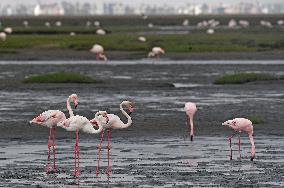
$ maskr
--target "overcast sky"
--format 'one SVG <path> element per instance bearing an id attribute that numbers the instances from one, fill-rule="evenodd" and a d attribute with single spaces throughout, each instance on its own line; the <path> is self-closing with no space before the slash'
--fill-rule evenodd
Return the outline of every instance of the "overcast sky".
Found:
<path id="1" fill-rule="evenodd" d="M 96 2 L 120 2 L 125 4 L 129 4 L 133 6 L 145 3 L 153 5 L 156 4 L 166 4 L 170 5 L 175 6 L 183 5 L 187 3 L 204 3 L 202 2 L 211 3 L 227 3 L 246 2 L 252 2 L 254 3 L 258 1 L 258 2 L 263 3 L 284 3 L 284 0 L 19 0 L 0 0 L 0 5 L 7 4 L 25 4 L 23 3 L 31 4 L 29 3 L 35 4 L 36 2 L 49 3 L 59 2 L 63 1 L 76 2 L 82 2 L 80 3 L 87 2 L 93 3 Z"/>

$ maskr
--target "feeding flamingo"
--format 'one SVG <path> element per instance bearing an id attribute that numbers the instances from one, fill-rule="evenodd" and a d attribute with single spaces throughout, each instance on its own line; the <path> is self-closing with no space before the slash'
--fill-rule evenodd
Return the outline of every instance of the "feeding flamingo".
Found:
<path id="1" fill-rule="evenodd" d="M 57 124 L 57 126 L 61 127 L 68 131 L 74 131 L 76 134 L 76 139 L 74 147 L 74 176 L 79 178 L 80 174 L 80 154 L 78 144 L 79 146 L 79 131 L 86 133 L 92 134 L 96 134 L 100 133 L 103 129 L 103 128 L 100 123 L 106 123 L 106 118 L 105 118 L 100 115 L 90 121 L 86 117 L 82 116 L 76 115 L 62 121 Z M 99 130 L 94 129 L 94 126 L 98 126 Z"/>
<path id="2" fill-rule="evenodd" d="M 107 61 L 107 58 L 104 54 L 104 49 L 101 45 L 97 44 L 95 44 L 90 51 L 91 52 L 96 54 L 96 60 L 102 60 Z"/>
<path id="3" fill-rule="evenodd" d="M 189 127 L 190 125 L 190 140 L 193 141 L 194 132 L 194 128 L 193 119 L 195 114 L 197 110 L 196 104 L 191 102 L 187 102 L 186 104 L 185 102 L 185 106 L 184 109 L 186 113 L 186 119 L 187 117 L 186 123 L 187 121 L 186 125 Z"/>
<path id="4" fill-rule="evenodd" d="M 118 116 L 113 114 L 107 114 L 107 112 L 105 111 L 101 111 L 97 112 L 95 116 L 101 115 L 107 119 L 107 121 L 101 123 L 103 130 L 101 136 L 100 142 L 98 146 L 98 156 L 96 172 L 96 176 L 98 176 L 99 168 L 99 163 L 101 154 L 100 153 L 101 149 L 101 145 L 104 137 L 104 132 L 107 128 L 108 138 L 108 147 L 107 145 L 108 153 L 108 165 L 106 173 L 108 177 L 109 175 L 110 177 L 110 129 L 123 129 L 127 128 L 132 125 L 132 120 L 130 116 L 130 115 L 133 111 L 133 104 L 129 101 L 123 101 L 120 105 L 120 109 L 123 114 L 127 119 L 127 123 L 126 124 L 122 122 Z M 127 107 L 128 109 L 128 114 L 123 108 L 123 107 Z"/>
<path id="5" fill-rule="evenodd" d="M 48 145 L 47 143 L 48 149 L 48 162 L 46 168 L 46 173 L 49 174 L 50 172 L 50 149 L 51 145 L 50 144 L 52 138 L 52 144 L 54 159 L 54 175 L 56 172 L 56 162 L 55 143 L 55 137 L 56 127 L 57 123 L 66 119 L 66 117 L 64 113 L 58 110 L 49 110 L 42 113 L 38 116 L 33 119 L 30 123 L 33 123 L 47 127 L 51 130 L 49 130 Z M 76 94 L 73 94 L 69 96 L 67 100 L 67 108 L 69 112 L 70 116 L 74 116 L 70 103 L 71 102 L 73 102 L 75 104 L 75 108 L 77 107 L 78 103 L 78 98 Z"/>
<path id="6" fill-rule="evenodd" d="M 232 160 L 232 155 L 231 140 L 238 132 L 239 134 L 239 142 L 238 140 L 240 158 L 241 160 L 240 147 L 241 143 L 240 142 L 240 136 L 241 132 L 246 132 L 248 135 L 250 140 L 251 146 L 251 160 L 252 162 L 255 157 L 255 148 L 253 136 L 253 126 L 251 121 L 247 119 L 243 118 L 234 118 L 236 119 L 225 121 L 227 122 L 222 123 L 222 125 L 224 125 L 228 126 L 233 129 L 234 129 L 235 133 L 229 137 L 230 153 L 230 160 Z"/>
<path id="7" fill-rule="evenodd" d="M 151 52 L 148 53 L 148 57 L 154 57 L 159 58 L 161 54 L 165 54 L 164 48 L 163 50 L 161 47 L 153 47 Z"/>

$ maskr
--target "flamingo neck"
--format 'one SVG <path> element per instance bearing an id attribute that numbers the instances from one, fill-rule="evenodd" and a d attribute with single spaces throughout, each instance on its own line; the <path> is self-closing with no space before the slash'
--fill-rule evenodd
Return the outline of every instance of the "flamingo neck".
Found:
<path id="1" fill-rule="evenodd" d="M 70 117 L 74 116 L 74 114 L 70 104 L 70 97 L 68 97 L 67 102 L 67 108 L 69 112 Z"/>
<path id="2" fill-rule="evenodd" d="M 123 110 L 122 102 L 120 105 L 120 109 L 124 116 L 125 115 L 127 119 L 128 120 L 126 124 L 124 124 L 122 128 L 128 128 L 130 125 L 131 127 L 132 121 L 131 117 L 126 113 L 128 112 L 125 112 L 124 108 Z"/>
<path id="3" fill-rule="evenodd" d="M 251 157 L 254 158 L 255 158 L 255 146 L 253 136 L 251 132 L 249 135 L 249 137 L 251 145 Z"/>

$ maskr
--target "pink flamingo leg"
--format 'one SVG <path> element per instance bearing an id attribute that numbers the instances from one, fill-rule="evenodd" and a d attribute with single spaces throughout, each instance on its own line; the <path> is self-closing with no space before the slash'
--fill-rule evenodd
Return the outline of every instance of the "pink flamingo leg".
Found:
<path id="1" fill-rule="evenodd" d="M 188 115 L 186 121 L 188 130 L 188 134 L 190 137 L 190 121 Z"/>
<path id="2" fill-rule="evenodd" d="M 77 154 L 76 149 L 76 143 L 74 146 L 74 176 L 76 177 L 77 172 L 77 168 L 76 170 L 77 166 L 76 161 L 77 163 L 76 156 L 76 152 Z"/>
<path id="3" fill-rule="evenodd" d="M 77 142 L 77 156 L 78 154 L 77 159 L 78 159 L 77 164 L 78 165 L 77 176 L 78 178 L 80 175 L 80 154 L 78 145 L 79 143 L 79 139 L 78 132 L 76 132 Z"/>
<path id="4" fill-rule="evenodd" d="M 235 135 L 237 133 L 235 133 L 228 138 L 229 142 L 230 152 L 230 160 L 232 160 L 232 147 L 231 140 Z"/>
<path id="5" fill-rule="evenodd" d="M 240 150 L 241 146 L 240 133 L 238 139 L 239 153 L 240 159 L 241 161 L 241 148 Z"/>
<path id="6" fill-rule="evenodd" d="M 56 160 L 55 145 L 55 138 L 56 128 L 54 125 L 53 130 L 53 143 L 52 144 L 53 148 L 54 162 L 54 174 L 56 174 Z"/>
<path id="7" fill-rule="evenodd" d="M 104 129 L 101 134 L 101 137 L 100 142 L 98 146 L 98 153 L 97 164 L 96 171 L 96 175 L 98 178 L 99 168 L 99 163 L 101 156 L 101 145 L 104 138 Z"/>
<path id="8" fill-rule="evenodd" d="M 106 173 L 109 178 L 110 174 L 110 129 L 106 130 L 108 131 L 108 148 L 107 146 L 108 152 L 108 165 Z"/>
<path id="9" fill-rule="evenodd" d="M 50 172 L 50 145 L 51 133 L 52 129 L 50 128 L 48 140 L 48 146 L 47 144 L 48 150 L 48 161 L 46 167 L 46 174 L 49 174 Z"/>

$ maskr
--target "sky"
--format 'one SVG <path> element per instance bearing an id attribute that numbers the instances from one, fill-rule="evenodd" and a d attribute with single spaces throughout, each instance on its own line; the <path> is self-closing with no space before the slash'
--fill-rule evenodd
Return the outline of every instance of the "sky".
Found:
<path id="1" fill-rule="evenodd" d="M 284 3 L 284 0 L 0 0 L 0 5 L 7 4 L 26 4 L 24 3 L 31 4 L 35 4 L 36 2 L 49 3 L 53 3 L 62 1 L 73 2 L 79 2 L 83 3 L 84 2 L 88 2 L 93 3 L 98 1 L 105 2 L 120 2 L 126 4 L 133 5 L 131 6 L 139 5 L 143 3 L 152 5 L 159 4 L 166 4 L 174 6 L 178 6 L 183 5 L 189 3 L 195 3 L 197 4 L 205 2 L 208 3 L 223 3 L 227 4 L 227 3 L 246 2 L 252 2 L 254 3 L 258 1 L 258 2 L 263 3 Z"/>

